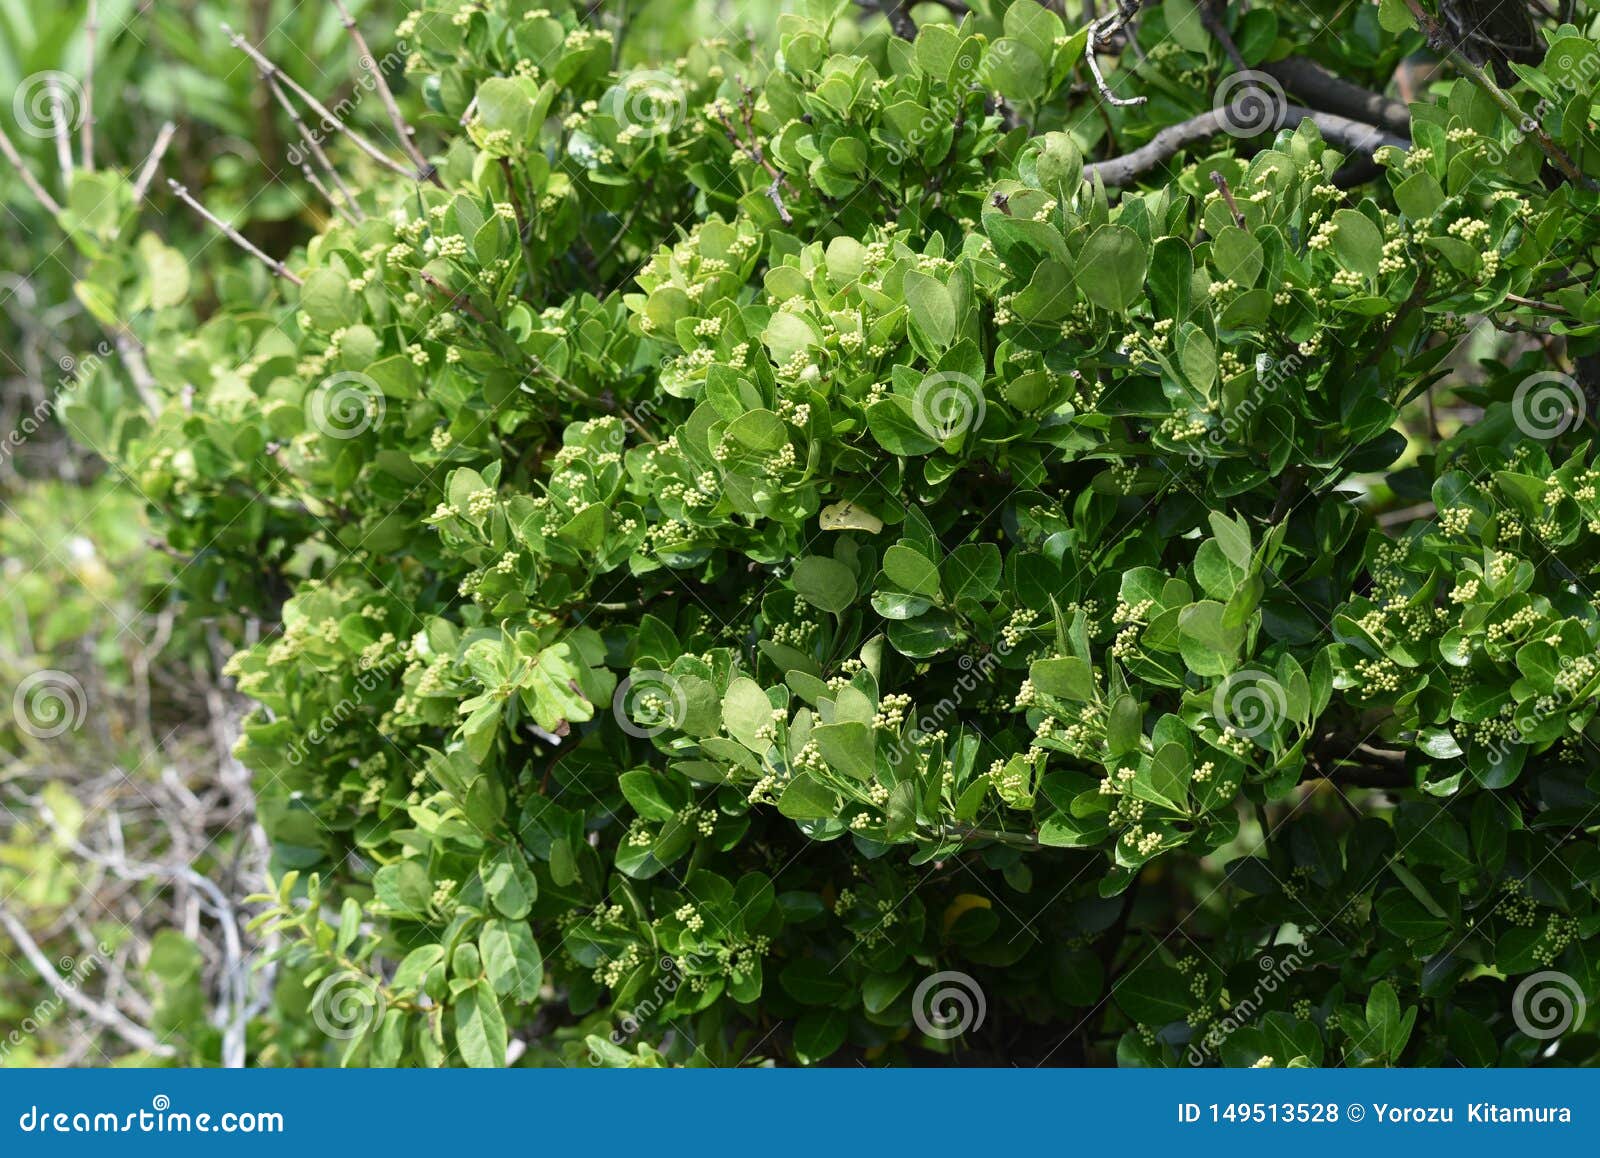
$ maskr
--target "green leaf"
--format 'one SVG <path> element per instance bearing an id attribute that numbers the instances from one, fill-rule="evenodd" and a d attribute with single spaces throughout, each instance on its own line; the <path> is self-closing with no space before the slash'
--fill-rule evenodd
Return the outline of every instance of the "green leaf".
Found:
<path id="1" fill-rule="evenodd" d="M 490 984 L 496 994 L 527 1003 L 537 999 L 543 980 L 544 971 L 543 958 L 526 921 L 492 920 L 485 924 L 478 941 L 479 953 Z"/>
<path id="2" fill-rule="evenodd" d="M 1254 287 L 1263 267 L 1264 258 L 1262 246 L 1253 235 L 1234 225 L 1222 230 L 1212 243 L 1212 259 L 1222 279 L 1234 281 L 1241 290 Z"/>
<path id="3" fill-rule="evenodd" d="M 869 430 L 879 445 L 892 454 L 904 457 L 927 455 L 938 449 L 940 445 L 918 422 L 912 400 L 899 396 L 890 396 L 872 404 L 866 411 Z"/>
<path id="4" fill-rule="evenodd" d="M 335 270 L 321 267 L 308 273 L 300 290 L 300 306 L 319 330 L 329 332 L 352 325 L 361 319 L 362 312 L 359 300 L 349 287 L 349 277 Z"/>
<path id="5" fill-rule="evenodd" d="M 506 1025 L 495 994 L 487 982 L 479 981 L 462 993 L 455 1005 L 456 1032 L 455 1040 L 463 1061 L 472 1068 L 499 1068 L 505 1065 L 507 1038 Z"/>
<path id="6" fill-rule="evenodd" d="M 1416 28 L 1416 17 L 1405 0 L 1379 0 L 1378 22 L 1385 31 L 1392 33 L 1400 33 Z"/>
<path id="7" fill-rule="evenodd" d="M 1238 648 L 1243 640 L 1243 627 L 1229 627 L 1224 620 L 1224 604 L 1206 599 L 1183 608 L 1178 619 L 1180 654 L 1189 670 L 1201 676 L 1224 676 L 1236 666 Z"/>
<path id="8" fill-rule="evenodd" d="M 504 131 L 509 133 L 513 145 L 520 145 L 528 140 L 532 134 L 535 106 L 528 82 L 521 78 L 490 77 L 479 85 L 477 93 L 477 117 L 489 132 Z"/>
<path id="9" fill-rule="evenodd" d="M 912 327 L 919 333 L 930 352 L 943 351 L 954 342 L 959 322 L 954 299 L 946 286 L 931 276 L 909 269 L 904 276 L 903 289 Z"/>
<path id="10" fill-rule="evenodd" d="M 832 769 L 858 780 L 869 780 L 875 771 L 875 740 L 873 731 L 868 725 L 852 720 L 815 726 L 811 734 L 821 755 Z"/>
<path id="11" fill-rule="evenodd" d="M 1035 688 L 1049 695 L 1072 702 L 1091 703 L 1096 699 L 1096 689 L 1093 672 L 1087 661 L 1077 657 L 1036 660 L 1030 665 L 1029 678 Z"/>
<path id="12" fill-rule="evenodd" d="M 1375 984 L 1369 994 L 1366 1006 L 1366 1020 L 1370 1034 L 1378 1040 L 1375 1051 L 1392 1060 L 1398 1059 L 1409 1039 L 1417 1013 L 1415 1006 L 1402 1014 L 1400 1002 L 1392 984 L 1385 979 Z"/>
<path id="13" fill-rule="evenodd" d="M 793 579 L 796 592 L 808 602 L 822 610 L 838 614 L 848 609 L 854 602 L 857 591 L 856 577 L 845 564 L 824 556 L 806 556 L 795 563 Z"/>
<path id="14" fill-rule="evenodd" d="M 1142 296 L 1148 257 L 1147 245 L 1130 228 L 1118 225 L 1103 225 L 1090 236 L 1079 255 L 1077 269 L 1077 282 L 1085 296 L 1096 305 L 1115 312 L 1123 312 Z"/>
<path id="15" fill-rule="evenodd" d="M 818 781 L 808 773 L 797 773 L 785 788 L 778 801 L 778 809 L 781 814 L 793 820 L 814 820 L 831 818 L 837 815 L 840 807 L 837 795 Z"/>
<path id="16" fill-rule="evenodd" d="M 1431 174 L 1419 170 L 1395 187 L 1394 196 L 1403 213 L 1414 221 L 1424 221 L 1432 217 L 1445 201 L 1445 193 Z"/>
<path id="17" fill-rule="evenodd" d="M 1000 581 L 1002 566 L 1000 550 L 993 543 L 969 544 L 958 547 L 946 557 L 940 568 L 942 584 L 952 603 L 985 601 L 993 595 Z"/>
<path id="18" fill-rule="evenodd" d="M 898 543 L 889 547 L 884 556 L 883 567 L 885 574 L 900 590 L 938 600 L 941 595 L 939 571 L 935 565 L 913 547 Z"/>
<path id="19" fill-rule="evenodd" d="M 1377 226 L 1361 212 L 1351 209 L 1342 209 L 1335 212 L 1331 220 L 1336 229 L 1332 243 L 1333 252 L 1345 268 L 1372 277 L 1377 276 L 1382 255 L 1383 237 Z"/>
<path id="20" fill-rule="evenodd" d="M 825 1059 L 837 1051 L 845 1042 L 849 1020 L 847 1014 L 837 1009 L 811 1010 L 802 1015 L 795 1028 L 794 1043 L 798 1059 L 804 1065 L 813 1065 Z"/>
<path id="21" fill-rule="evenodd" d="M 830 1005 L 840 1001 L 852 993 L 853 985 L 846 971 L 813 957 L 799 957 L 790 962 L 780 973 L 780 984 L 789 995 L 804 1005 Z"/>
<path id="22" fill-rule="evenodd" d="M 538 893 L 537 879 L 526 863 L 520 850 L 513 845 L 506 845 L 485 854 L 479 869 L 485 891 L 495 909 L 506 917 L 519 920 L 527 916 Z"/>
<path id="23" fill-rule="evenodd" d="M 1403 802 L 1395 812 L 1395 834 L 1401 855 L 1413 863 L 1434 865 L 1445 870 L 1451 877 L 1466 877 L 1474 871 L 1466 830 L 1454 817 L 1438 806 L 1421 802 Z"/>
<path id="24" fill-rule="evenodd" d="M 764 753 L 770 745 L 770 739 L 762 739 L 761 732 L 770 732 L 773 721 L 773 706 L 765 690 L 754 680 L 741 676 L 730 682 L 722 703 L 722 722 L 728 733 L 753 752 Z"/>
<path id="25" fill-rule="evenodd" d="M 1114 983 L 1112 993 L 1117 1005 L 1134 1021 L 1154 1026 L 1163 1026 L 1171 1022 L 1185 1019 L 1194 1007 L 1194 1000 L 1185 977 L 1175 969 L 1160 963 L 1151 956 Z"/>

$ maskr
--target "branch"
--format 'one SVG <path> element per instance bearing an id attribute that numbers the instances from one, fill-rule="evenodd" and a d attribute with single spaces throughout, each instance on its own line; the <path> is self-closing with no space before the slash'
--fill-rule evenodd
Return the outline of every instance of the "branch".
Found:
<path id="1" fill-rule="evenodd" d="M 233 227 L 218 218 L 192 196 L 184 186 L 175 180 L 169 179 L 167 184 L 177 196 L 215 228 L 236 245 L 262 262 L 276 275 L 298 286 L 304 285 L 302 279 L 289 270 L 283 262 L 269 256 L 248 240 Z"/>
<path id="2" fill-rule="evenodd" d="M 22 923 L 8 909 L 0 908 L 0 923 L 16 943 L 33 968 L 61 999 L 120 1037 L 132 1047 L 156 1057 L 169 1058 L 177 1053 L 173 1047 L 160 1041 L 146 1028 L 135 1023 L 119 1010 L 92 1000 L 63 980 Z"/>
<path id="3" fill-rule="evenodd" d="M 1547 158 L 1564 177 L 1586 189 L 1596 189 L 1595 183 L 1583 175 L 1569 156 L 1548 134 L 1535 118 L 1526 113 L 1481 67 L 1466 57 L 1438 19 L 1424 9 L 1417 0 L 1406 0 L 1407 5 L 1427 36 L 1431 46 L 1443 52 L 1457 68 L 1484 91 L 1519 130 L 1534 138 Z"/>
<path id="4" fill-rule="evenodd" d="M 1405 104 L 1361 87 L 1331 73 L 1305 57 L 1290 57 L 1261 66 L 1261 70 L 1279 81 L 1284 87 L 1317 109 L 1374 125 L 1401 135 L 1409 135 L 1411 115 Z"/>
<path id="5" fill-rule="evenodd" d="M 270 60 L 224 22 L 221 27 L 232 43 L 251 58 L 264 75 L 279 80 L 299 97 L 331 127 L 336 129 L 376 162 L 398 174 L 416 180 L 429 179 L 442 187 L 442 183 L 435 172 L 415 171 L 391 158 L 365 137 L 351 128 L 319 102 L 310 92 L 281 70 Z"/>
<path id="6" fill-rule="evenodd" d="M 749 107 L 741 100 L 741 112 L 744 125 L 750 137 L 748 142 L 740 137 L 726 113 L 719 110 L 717 116 L 723 125 L 728 138 L 748 159 L 762 167 L 772 179 L 767 191 L 767 196 L 774 204 L 781 220 L 786 225 L 792 225 L 793 219 L 782 199 L 780 190 L 789 186 L 786 178 L 766 157 L 753 128 Z"/>
<path id="7" fill-rule="evenodd" d="M 88 0 L 87 15 L 84 28 L 87 42 L 85 75 L 82 87 L 83 117 L 80 130 L 81 165 L 87 171 L 92 172 L 94 168 L 94 130 L 96 122 L 93 103 L 95 60 L 99 27 L 98 14 L 98 0 Z"/>
<path id="8" fill-rule="evenodd" d="M 1186 148 L 1206 141 L 1224 132 L 1227 108 L 1207 112 L 1163 129 L 1148 143 L 1122 156 L 1084 166 L 1083 178 L 1091 184 L 1096 175 L 1107 187 L 1121 187 L 1132 183 L 1140 176 L 1157 168 Z M 1408 139 L 1342 116 L 1291 105 L 1285 108 L 1284 127 L 1292 127 L 1307 119 L 1316 124 L 1326 141 L 1343 151 L 1370 154 L 1379 148 L 1389 146 L 1405 149 L 1411 147 Z"/>
<path id="9" fill-rule="evenodd" d="M 62 211 L 61 207 L 27 167 L 8 135 L 0 127 L 0 152 L 16 172 L 24 185 L 39 203 L 53 215 L 59 215 Z"/>
<path id="10" fill-rule="evenodd" d="M 62 175 L 64 188 L 69 187 L 74 167 L 72 157 L 70 130 L 66 117 L 66 102 L 63 96 L 58 74 L 50 74 L 47 83 L 50 107 L 50 113 L 59 165 Z"/>
<path id="11" fill-rule="evenodd" d="M 895 35 L 906 40 L 916 39 L 917 28 L 909 13 L 910 8 L 919 2 L 931 3 L 944 8 L 959 20 L 971 10 L 963 0 L 855 0 L 858 7 L 884 15 Z"/>
<path id="12" fill-rule="evenodd" d="M 1375 747 L 1364 740 L 1337 733 L 1322 736 L 1310 753 L 1309 765 L 1316 777 L 1339 783 L 1368 788 L 1410 788 L 1416 786 L 1416 774 L 1409 766 L 1406 752 Z"/>
<path id="13" fill-rule="evenodd" d="M 1117 8 L 1090 24 L 1085 44 L 1085 60 L 1102 97 L 1107 103 L 1121 107 L 1136 106 L 1145 103 L 1148 98 L 1142 95 L 1131 98 L 1120 98 L 1112 92 L 1100 68 L 1096 50 L 1107 45 L 1111 37 L 1124 29 L 1137 13 L 1143 0 L 1117 0 Z"/>
<path id="14" fill-rule="evenodd" d="M 141 401 L 153 416 L 159 415 L 161 409 L 157 395 L 157 384 L 148 367 L 144 354 L 144 347 L 124 325 L 118 324 L 112 327 L 112 336 L 120 358 Z"/>
<path id="15" fill-rule="evenodd" d="M 432 166 L 417 148 L 414 141 L 414 130 L 404 118 L 384 77 L 379 63 L 372 53 L 343 0 L 332 0 L 358 52 L 358 63 L 372 74 L 376 90 L 400 139 L 401 146 L 417 167 L 417 171 L 442 186 Z"/>
<path id="16" fill-rule="evenodd" d="M 167 120 L 158 132 L 157 138 L 133 186 L 133 198 L 136 205 L 143 200 L 156 173 L 159 165 L 170 144 L 176 129 L 175 123 Z"/>
<path id="17" fill-rule="evenodd" d="M 311 155 L 329 176 L 348 206 L 356 213 L 361 213 L 352 193 L 327 156 L 316 136 L 304 122 L 298 110 L 289 99 L 276 78 L 263 73 L 263 78 L 267 83 L 272 94 L 291 119 Z M 328 200 L 338 209 L 338 204 L 329 195 Z"/>

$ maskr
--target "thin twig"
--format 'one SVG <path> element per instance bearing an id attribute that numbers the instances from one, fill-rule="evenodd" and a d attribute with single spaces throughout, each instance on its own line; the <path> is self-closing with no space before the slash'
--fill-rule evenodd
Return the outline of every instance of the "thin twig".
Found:
<path id="1" fill-rule="evenodd" d="M 63 188 L 69 186 L 74 168 L 69 125 L 66 118 L 66 102 L 63 96 L 58 76 L 52 73 L 47 80 L 51 116 L 58 161 L 63 180 Z"/>
<path id="2" fill-rule="evenodd" d="M 0 128 L 0 151 L 18 175 L 26 188 L 47 211 L 54 215 L 60 214 L 62 210 L 60 205 L 29 170 L 8 135 Z"/>
<path id="3" fill-rule="evenodd" d="M 438 278 L 427 270 L 419 270 L 419 275 L 423 281 L 433 289 L 447 297 L 449 307 L 463 313 L 481 324 L 488 325 L 488 319 L 473 305 L 465 290 L 458 293 L 452 291 Z"/>
<path id="4" fill-rule="evenodd" d="M 298 286 L 303 286 L 303 280 L 287 268 L 283 262 L 271 257 L 254 245 L 234 228 L 217 217 L 193 197 L 184 186 L 175 180 L 169 179 L 168 185 L 176 195 L 236 245 L 262 262 L 276 275 Z"/>
<path id="5" fill-rule="evenodd" d="M 150 1030 L 135 1023 L 119 1010 L 92 1000 L 62 978 L 23 924 L 8 909 L 0 908 L 0 923 L 16 943 L 34 969 L 61 999 L 120 1037 L 131 1046 L 156 1057 L 168 1058 L 174 1056 L 176 1051 L 172 1046 L 158 1040 Z"/>
<path id="6" fill-rule="evenodd" d="M 136 205 L 143 200 L 176 131 L 175 122 L 167 121 L 161 127 L 151 151 L 143 165 L 133 186 L 133 198 Z"/>
<path id="7" fill-rule="evenodd" d="M 284 72 L 227 24 L 220 25 L 233 45 L 248 55 L 265 75 L 281 80 L 286 87 L 302 100 L 329 125 L 345 135 L 354 144 L 376 162 L 396 173 L 416 180 L 431 179 L 437 184 L 442 184 L 436 175 L 413 170 L 389 156 L 365 137 L 351 128 L 329 110 L 307 90 Z"/>
<path id="8" fill-rule="evenodd" d="M 141 401 L 152 416 L 159 415 L 161 407 L 158 401 L 157 384 L 149 369 L 145 358 L 143 344 L 124 326 L 116 324 L 111 327 L 112 335 L 118 354 Z"/>
<path id="9" fill-rule="evenodd" d="M 405 119 L 383 75 L 381 66 L 370 50 L 354 19 L 342 0 L 332 0 L 358 53 L 358 64 L 371 73 L 378 94 L 399 137 L 402 147 L 415 164 L 419 174 L 424 174 L 438 182 L 431 165 L 416 146 L 414 139 L 415 131 Z"/>
<path id="10" fill-rule="evenodd" d="M 1515 304 L 1558 315 L 1564 315 L 1568 312 L 1561 306 L 1535 299 L 1508 292 L 1504 295 L 1506 300 Z"/>
<path id="11" fill-rule="evenodd" d="M 335 212 L 351 225 L 359 224 L 357 218 L 350 213 L 330 191 L 316 174 L 308 163 L 302 162 L 299 167 L 303 175 L 316 191 L 325 199 Z"/>
<path id="12" fill-rule="evenodd" d="M 263 72 L 263 78 L 277 101 L 291 119 L 311 155 L 328 175 L 348 206 L 357 214 L 363 216 L 353 194 L 327 156 L 316 136 L 303 120 L 298 110 L 286 94 L 276 78 Z"/>
<path id="13" fill-rule="evenodd" d="M 767 191 L 767 196 L 774 204 L 783 223 L 788 225 L 794 222 L 780 194 L 780 188 L 790 188 L 787 179 L 766 157 L 752 126 L 750 110 L 741 101 L 743 122 L 749 135 L 748 141 L 740 137 L 725 112 L 718 111 L 718 115 L 728 138 L 746 157 L 763 168 L 772 179 Z"/>
<path id="14" fill-rule="evenodd" d="M 1123 29 L 1139 9 L 1139 0 L 1119 0 L 1117 8 L 1090 25 L 1085 44 L 1085 59 L 1100 94 L 1107 103 L 1121 107 L 1137 106 L 1146 102 L 1148 98 L 1143 95 L 1123 99 L 1112 92 L 1101 70 L 1096 53 L 1115 33 Z"/>
<path id="15" fill-rule="evenodd" d="M 1587 189 L 1596 189 L 1596 184 L 1584 175 L 1568 155 L 1549 135 L 1538 121 L 1529 115 L 1480 67 L 1462 53 L 1439 20 L 1421 6 L 1418 0 L 1406 0 L 1407 5 L 1429 39 L 1430 45 L 1446 54 L 1455 66 L 1484 91 L 1510 120 L 1522 130 L 1533 137 L 1547 158 L 1565 178 Z"/>
<path id="16" fill-rule="evenodd" d="M 1218 171 L 1212 170 L 1209 175 L 1220 194 L 1237 226 L 1244 228 L 1246 224 L 1246 219 L 1237 204 L 1226 178 Z"/>
<path id="17" fill-rule="evenodd" d="M 1222 21 L 1211 5 L 1210 0 L 1203 0 L 1196 8 L 1203 26 L 1217 39 L 1223 50 L 1238 71 L 1246 71 L 1249 67 Z"/>
<path id="18" fill-rule="evenodd" d="M 88 0 L 87 17 L 84 28 L 86 36 L 86 62 L 84 80 L 82 87 L 83 117 L 80 128 L 81 165 L 87 172 L 94 172 L 94 132 L 96 123 L 93 100 L 98 27 L 98 0 Z"/>

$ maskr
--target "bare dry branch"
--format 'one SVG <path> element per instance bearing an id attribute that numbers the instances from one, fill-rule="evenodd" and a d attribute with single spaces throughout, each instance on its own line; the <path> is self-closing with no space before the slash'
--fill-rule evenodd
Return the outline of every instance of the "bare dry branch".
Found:
<path id="1" fill-rule="evenodd" d="M 353 194 L 327 155 L 316 136 L 304 122 L 300 114 L 275 77 L 263 74 L 263 79 L 267 82 L 269 89 L 295 125 L 299 134 L 312 156 L 327 174 L 351 212 L 363 216 Z"/>
<path id="2" fill-rule="evenodd" d="M 1096 176 L 1108 187 L 1125 186 L 1169 160 L 1184 149 L 1208 140 L 1225 131 L 1226 109 L 1209 111 L 1163 129 L 1145 145 L 1122 156 L 1084 166 L 1084 179 L 1091 182 Z M 1410 140 L 1348 118 L 1291 105 L 1285 109 L 1284 125 L 1293 126 L 1306 119 L 1315 123 L 1327 142 L 1344 151 L 1369 155 L 1382 146 L 1409 148 Z"/>
<path id="3" fill-rule="evenodd" d="M 52 214 L 59 214 L 62 208 L 27 167 L 8 135 L 0 128 L 0 150 L 28 190 L 43 207 Z"/>
<path id="4" fill-rule="evenodd" d="M 230 225 L 222 221 L 192 196 L 184 186 L 175 180 L 168 179 L 168 187 L 186 204 L 237 246 L 261 261 L 276 275 L 298 286 L 303 285 L 303 280 L 287 268 L 283 262 L 271 257 L 257 247 Z"/>
<path id="5" fill-rule="evenodd" d="M 69 124 L 66 115 L 67 103 L 62 91 L 58 73 L 47 76 L 47 89 L 58 162 L 65 188 L 69 185 L 74 168 Z"/>
<path id="6" fill-rule="evenodd" d="M 417 180 L 431 179 L 436 183 L 440 183 L 436 173 L 414 170 L 395 160 L 329 110 L 314 96 L 224 22 L 221 27 L 232 43 L 251 58 L 264 75 L 279 80 L 330 126 L 340 132 L 376 162 L 396 173 Z"/>
<path id="7" fill-rule="evenodd" d="M 376 90 L 395 129 L 402 147 L 415 164 L 418 172 L 439 183 L 431 165 L 415 145 L 415 131 L 404 118 L 386 81 L 379 63 L 372 53 L 343 0 L 332 0 L 358 53 L 358 65 L 372 74 Z"/>
<path id="8" fill-rule="evenodd" d="M 80 131 L 81 165 L 87 171 L 94 171 L 94 134 L 96 121 L 93 101 L 98 29 L 98 0 L 88 0 L 86 23 L 84 27 L 86 38 L 86 62 L 82 93 L 84 107 Z"/>
<path id="9" fill-rule="evenodd" d="M 15 942 L 31 966 L 62 1000 L 116 1034 L 132 1047 L 156 1057 L 168 1058 L 176 1055 L 173 1047 L 157 1039 L 149 1029 L 132 1021 L 120 1010 L 90 998 L 62 978 L 21 921 L 7 909 L 0 907 L 0 923 Z"/>
<path id="10" fill-rule="evenodd" d="M 162 126 L 158 133 L 156 140 L 133 185 L 133 197 L 136 204 L 143 200 L 176 131 L 175 122 L 167 121 Z"/>

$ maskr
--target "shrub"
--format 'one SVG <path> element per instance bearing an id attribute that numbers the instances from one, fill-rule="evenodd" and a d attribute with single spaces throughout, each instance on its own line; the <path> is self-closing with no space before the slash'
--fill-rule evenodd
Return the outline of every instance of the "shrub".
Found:
<path id="1" fill-rule="evenodd" d="M 631 58 L 622 28 L 569 7 L 438 0 L 400 25 L 429 152 L 412 157 L 399 113 L 353 203 L 295 252 L 241 263 L 213 284 L 200 322 L 178 305 L 140 319 L 163 405 L 150 417 L 108 395 L 81 405 L 165 521 L 197 610 L 264 613 L 282 628 L 231 661 L 240 688 L 259 704 L 240 746 L 275 853 L 261 924 L 281 936 L 285 976 L 258 1053 L 392 1064 L 1029 1061 L 1077 1064 L 1486 1064 L 1531 1061 L 1560 1033 L 1560 1062 L 1593 1060 L 1582 998 L 1594 990 L 1597 610 L 1592 588 L 1600 514 L 1585 415 L 1594 376 L 1595 42 L 1548 19 L 1533 56 L 1448 39 L 1459 6 L 1121 4 L 1080 28 L 1039 4 L 802 6 L 763 41 L 705 41 L 675 60 Z M 1370 92 L 1426 45 L 1446 63 L 1410 109 Z M 128 314 L 133 266 L 100 260 L 86 287 Z M 67 228 L 110 245 L 123 223 L 68 211 Z M 1548 982 L 1570 1006 L 1550 1033 Z"/>

